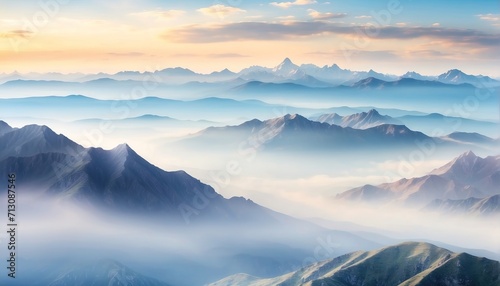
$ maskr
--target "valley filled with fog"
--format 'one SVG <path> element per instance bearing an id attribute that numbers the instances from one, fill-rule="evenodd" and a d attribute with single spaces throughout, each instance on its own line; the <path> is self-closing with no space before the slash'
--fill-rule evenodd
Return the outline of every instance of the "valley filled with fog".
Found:
<path id="1" fill-rule="evenodd" d="M 411 241 L 425 244 L 402 244 L 412 249 L 429 248 L 425 242 L 451 251 L 500 260 L 500 188 L 500 82 L 487 77 L 469 75 L 454 69 L 436 77 L 383 75 L 375 72 L 353 72 L 334 66 L 322 69 L 311 65 L 298 66 L 286 59 L 274 68 L 254 67 L 235 73 L 226 70 L 218 74 L 198 74 L 177 68 L 147 73 L 92 74 L 78 79 L 63 75 L 45 79 L 42 75 L 3 79 L 0 85 L 0 174 L 17 174 L 20 259 L 19 281 L 33 285 L 60 285 L 92 275 L 116 274 L 116 279 L 135 279 L 155 285 L 205 285 L 220 280 L 221 285 L 238 285 L 235 281 L 254 281 L 252 285 L 273 285 L 290 277 L 261 281 L 254 277 L 272 279 L 354 251 L 371 251 Z M 2 189 L 1 210 L 7 205 L 6 193 Z M 466 259 L 458 255 L 442 252 L 445 258 Z M 0 240 L 9 239 L 4 232 Z M 253 276 L 232 276 L 243 273 Z"/>

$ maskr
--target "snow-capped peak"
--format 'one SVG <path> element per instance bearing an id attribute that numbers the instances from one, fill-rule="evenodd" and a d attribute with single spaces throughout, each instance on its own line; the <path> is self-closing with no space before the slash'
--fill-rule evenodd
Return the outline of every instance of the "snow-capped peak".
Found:
<path id="1" fill-rule="evenodd" d="M 294 64 L 289 58 L 285 58 L 285 60 L 273 69 L 272 72 L 276 75 L 287 78 L 292 77 L 304 76 L 305 74 L 304 72 L 300 70 L 300 67 Z"/>

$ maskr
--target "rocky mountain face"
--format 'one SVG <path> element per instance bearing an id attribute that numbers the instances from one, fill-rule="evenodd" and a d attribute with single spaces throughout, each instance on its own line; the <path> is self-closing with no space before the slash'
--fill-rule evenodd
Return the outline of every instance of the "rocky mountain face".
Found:
<path id="1" fill-rule="evenodd" d="M 350 127 L 356 129 L 366 129 L 386 124 L 403 125 L 402 122 L 389 116 L 385 116 L 380 114 L 377 110 L 373 109 L 367 112 L 363 112 L 346 116 L 341 116 L 335 113 L 328 114 L 324 114 L 318 117 L 311 118 L 319 122 L 332 124 L 341 126 L 342 127 Z"/>
<path id="2" fill-rule="evenodd" d="M 2 130 L 8 131 L 0 137 L 0 172 L 17 174 L 19 186 L 36 195 L 67 200 L 109 211 L 117 211 L 127 213 L 158 214 L 167 221 L 218 220 L 229 222 L 247 220 L 256 223 L 265 221 L 270 222 L 286 217 L 261 207 L 249 200 L 229 200 L 222 197 L 211 187 L 199 181 L 183 171 L 167 172 L 149 163 L 125 143 L 111 150 L 104 150 L 100 148 L 84 148 L 62 135 L 55 134 L 49 127 L 32 125 L 17 129 L 11 129 L 4 124 Z"/>
<path id="3" fill-rule="evenodd" d="M 377 186 L 367 185 L 349 190 L 336 196 L 336 198 L 354 201 L 377 202 L 391 202 L 413 204 L 424 206 L 435 200 L 464 200 L 472 197 L 477 198 L 483 198 L 499 194 L 498 186 L 500 185 L 500 156 L 492 156 L 484 158 L 476 156 L 473 152 L 469 151 L 461 155 L 445 165 L 431 172 L 427 175 L 422 177 L 408 179 L 404 179 L 391 183 L 382 184 Z"/>

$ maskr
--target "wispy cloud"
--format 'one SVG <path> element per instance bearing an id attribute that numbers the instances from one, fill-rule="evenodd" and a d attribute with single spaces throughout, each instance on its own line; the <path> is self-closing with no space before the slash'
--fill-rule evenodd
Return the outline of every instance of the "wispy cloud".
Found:
<path id="1" fill-rule="evenodd" d="M 482 14 L 476 15 L 482 20 L 491 21 L 495 22 L 499 22 L 500 20 L 500 14 L 493 14 L 489 13 L 491 14 Z"/>
<path id="2" fill-rule="evenodd" d="M 176 54 L 173 56 L 180 57 L 194 57 L 213 58 L 245 58 L 250 56 L 236 53 L 220 53 L 204 54 L 184 53 L 179 53 L 181 54 Z"/>
<path id="3" fill-rule="evenodd" d="M 490 14 L 483 14 L 475 15 L 480 18 L 479 19 L 490 22 L 493 26 L 499 27 L 500 25 L 500 14 L 494 14 L 488 13 Z"/>
<path id="4" fill-rule="evenodd" d="M 235 53 L 219 53 L 217 54 L 210 54 L 206 57 L 213 58 L 244 58 L 249 56 Z"/>
<path id="5" fill-rule="evenodd" d="M 274 2 L 270 3 L 270 5 L 282 8 L 286 8 L 284 9 L 294 6 L 298 6 L 309 5 L 317 3 L 317 1 L 313 0 L 297 0 L 293 2 Z"/>
<path id="6" fill-rule="evenodd" d="M 288 21 L 279 23 L 257 22 L 243 22 L 213 25 L 192 25 L 166 31 L 162 36 L 166 39 L 178 42 L 191 42 L 196 43 L 223 42 L 239 40 L 281 40 L 294 39 L 298 37 L 308 37 L 329 34 L 334 35 L 359 36 L 360 31 L 364 31 L 365 27 L 361 25 L 343 25 L 336 23 L 321 21 L 306 22 L 296 21 Z M 456 29 L 436 27 L 417 27 L 386 26 L 377 28 L 377 33 L 371 37 L 373 40 L 380 39 L 389 39 L 406 40 L 420 38 L 426 38 L 457 43 L 491 47 L 500 45 L 500 35 L 487 33 L 472 29 Z"/>
<path id="7" fill-rule="evenodd" d="M 361 15 L 359 16 L 354 17 L 357 19 L 371 19 L 372 17 L 373 16 L 365 15 Z"/>
<path id="8" fill-rule="evenodd" d="M 12 30 L 4 33 L 0 33 L 0 38 L 24 38 L 24 39 L 28 38 L 33 35 L 33 32 L 28 30 Z"/>
<path id="9" fill-rule="evenodd" d="M 332 19 L 343 18 L 347 17 L 347 14 L 345 13 L 334 13 L 330 12 L 322 13 L 317 11 L 313 9 L 308 9 L 309 15 L 310 16 L 314 19 L 317 20 L 325 20 Z"/>
<path id="10" fill-rule="evenodd" d="M 110 56 L 123 57 L 136 57 L 145 55 L 144 53 L 138 52 L 126 52 L 122 53 L 118 52 L 111 52 L 106 54 Z"/>
<path id="11" fill-rule="evenodd" d="M 382 61 L 388 62 L 392 62 L 396 61 L 401 60 L 400 51 L 390 50 L 370 50 L 354 49 L 352 50 L 337 50 L 323 51 L 319 50 L 306 53 L 306 55 L 319 56 L 326 58 L 343 58 L 346 52 L 355 56 L 357 60 L 362 61 L 370 61 L 375 58 Z"/>
<path id="12" fill-rule="evenodd" d="M 181 10 L 162 10 L 158 9 L 158 10 L 145 11 L 136 13 L 132 13 L 131 15 L 140 17 L 145 18 L 153 18 L 158 20 L 165 19 L 170 19 L 179 17 L 185 14 L 185 11 Z"/>
<path id="13" fill-rule="evenodd" d="M 452 57 L 457 52 L 453 53 L 449 53 L 441 51 L 435 50 L 428 50 L 430 49 L 423 50 L 413 49 L 408 51 L 400 52 L 400 53 L 403 57 L 414 58 L 424 58 L 439 59 L 443 59 L 447 57 Z"/>
<path id="14" fill-rule="evenodd" d="M 234 14 L 241 13 L 245 13 L 246 11 L 242 9 L 235 7 L 219 4 L 215 5 L 211 5 L 213 6 L 198 9 L 197 11 L 205 15 L 215 17 L 225 17 Z"/>
<path id="15" fill-rule="evenodd" d="M 287 15 L 289 16 L 283 16 L 277 17 L 277 19 L 284 20 L 292 20 L 296 18 L 296 17 L 292 15 Z"/>

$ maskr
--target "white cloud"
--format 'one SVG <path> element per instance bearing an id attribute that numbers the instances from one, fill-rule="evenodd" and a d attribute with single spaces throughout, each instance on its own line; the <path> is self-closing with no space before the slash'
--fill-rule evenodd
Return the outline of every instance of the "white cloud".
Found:
<path id="1" fill-rule="evenodd" d="M 185 14 L 185 11 L 181 10 L 153 10 L 149 11 L 145 11 L 131 14 L 142 18 L 153 18 L 157 20 L 166 19 L 170 19 L 179 17 Z"/>
<path id="2" fill-rule="evenodd" d="M 295 16 L 291 15 L 287 16 L 276 17 L 278 18 L 276 19 L 287 20 L 291 20 L 295 19 Z"/>
<path id="3" fill-rule="evenodd" d="M 339 18 L 343 18 L 347 16 L 347 14 L 345 13 L 333 13 L 329 12 L 323 13 L 317 11 L 313 9 L 309 9 L 308 11 L 310 16 L 314 19 L 317 20 L 323 20 Z"/>
<path id="4" fill-rule="evenodd" d="M 494 14 L 488 13 L 490 14 L 481 14 L 477 15 L 481 20 L 490 22 L 493 26 L 498 27 L 500 27 L 500 14 Z"/>
<path id="5" fill-rule="evenodd" d="M 482 14 L 476 15 L 482 20 L 494 22 L 500 22 L 500 14 L 493 14 L 489 13 L 491 14 Z"/>
<path id="6" fill-rule="evenodd" d="M 440 25 L 440 23 L 433 23 L 432 26 L 437 27 L 441 26 Z"/>
<path id="7" fill-rule="evenodd" d="M 202 8 L 198 9 L 197 11 L 205 15 L 210 16 L 221 17 L 225 17 L 232 14 L 241 13 L 245 13 L 246 11 L 242 9 L 236 7 L 221 5 L 223 4 L 219 4 L 204 8 Z"/>
<path id="8" fill-rule="evenodd" d="M 274 2 L 270 3 L 271 5 L 282 8 L 288 8 L 292 6 L 298 6 L 309 5 L 317 3 L 317 1 L 313 0 L 296 0 L 293 2 Z"/>

